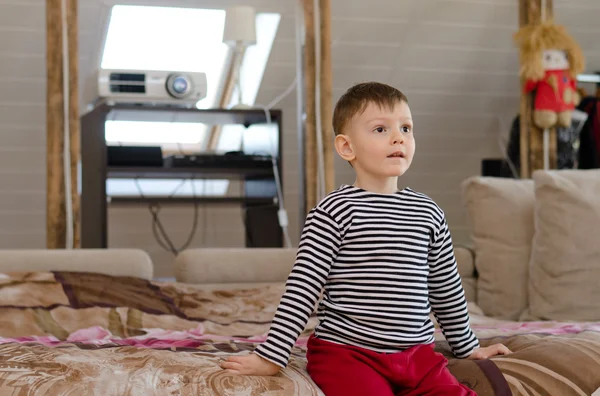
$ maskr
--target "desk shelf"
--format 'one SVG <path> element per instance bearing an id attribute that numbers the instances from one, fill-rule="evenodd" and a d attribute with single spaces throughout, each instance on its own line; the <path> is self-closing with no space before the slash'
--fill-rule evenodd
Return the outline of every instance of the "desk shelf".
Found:
<path id="1" fill-rule="evenodd" d="M 203 204 L 241 204 L 267 206 L 271 205 L 275 206 L 277 203 L 277 199 L 272 197 L 171 197 L 151 197 L 129 196 L 114 196 L 109 198 L 109 203 L 114 204 L 183 204 L 187 205 L 196 203 Z"/>
<path id="2" fill-rule="evenodd" d="M 283 236 L 278 223 L 276 197 L 262 197 L 263 180 L 274 180 L 274 169 L 265 167 L 243 169 L 238 167 L 225 168 L 220 166 L 198 167 L 126 167 L 108 166 L 107 146 L 105 138 L 105 125 L 107 120 L 142 121 L 195 122 L 211 125 L 240 124 L 247 127 L 254 124 L 266 123 L 267 119 L 264 110 L 178 108 L 170 106 L 137 106 L 118 104 L 111 105 L 103 103 L 81 117 L 81 248 L 108 248 L 108 205 L 116 204 L 141 205 L 150 203 L 173 204 L 191 204 L 195 202 L 215 205 L 234 204 L 240 205 L 245 209 L 246 217 L 247 235 L 252 234 L 252 242 L 246 241 L 248 247 L 283 247 Z M 171 197 L 107 196 L 106 185 L 107 179 L 227 179 L 244 181 L 244 196 L 177 196 Z M 282 176 L 282 110 L 270 110 L 270 120 L 278 126 L 278 173 Z"/>
<path id="3" fill-rule="evenodd" d="M 250 177 L 273 177 L 273 168 L 267 168 L 263 169 L 257 168 L 252 169 L 230 168 L 205 168 L 181 167 L 177 168 L 157 167 L 117 167 L 113 166 L 107 168 L 107 178 L 111 178 L 115 179 L 119 178 L 134 179 L 132 178 L 159 179 L 236 179 Z"/>

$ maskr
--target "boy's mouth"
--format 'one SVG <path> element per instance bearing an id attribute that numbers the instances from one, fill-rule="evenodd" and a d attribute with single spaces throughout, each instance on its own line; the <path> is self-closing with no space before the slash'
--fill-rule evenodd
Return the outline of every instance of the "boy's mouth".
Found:
<path id="1" fill-rule="evenodd" d="M 396 152 L 395 152 L 390 155 L 388 155 L 388 158 L 404 158 L 405 156 L 403 152 L 399 151 L 398 151 Z"/>

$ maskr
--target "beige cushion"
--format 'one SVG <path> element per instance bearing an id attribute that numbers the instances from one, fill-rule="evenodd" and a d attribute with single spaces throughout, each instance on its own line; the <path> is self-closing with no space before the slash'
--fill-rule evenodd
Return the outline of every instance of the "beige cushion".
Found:
<path id="1" fill-rule="evenodd" d="M 455 246 L 455 254 L 457 262 L 459 275 L 460 275 L 465 294 L 467 301 L 474 302 L 476 301 L 476 282 L 474 260 L 474 253 L 470 248 L 459 246 Z"/>
<path id="2" fill-rule="evenodd" d="M 472 240 L 475 253 L 475 265 L 478 274 L 477 287 L 477 302 L 486 315 L 501 319 L 516 320 L 527 307 L 527 294 L 528 270 L 533 234 L 534 187 L 532 180 L 517 180 L 504 178 L 472 177 L 462 183 L 463 201 L 466 207 L 472 234 Z"/>
<path id="3" fill-rule="evenodd" d="M 231 283 L 260 283 L 283 282 L 287 279 L 295 261 L 296 249 L 268 248 L 198 248 L 186 250 L 179 254 L 175 261 L 175 275 L 178 282 L 198 284 Z"/>
<path id="4" fill-rule="evenodd" d="M 76 249 L 72 250 L 58 249 L 41 249 L 19 250 L 6 249 L 8 250 L 0 250 L 0 272 L 47 271 L 59 271 L 92 272 L 115 276 L 129 276 L 147 279 L 153 279 L 153 264 L 148 254 L 142 250 L 134 249 Z"/>
<path id="5" fill-rule="evenodd" d="M 600 170 L 579 171 L 538 171 L 533 174 L 536 198 L 535 213 L 535 232 L 530 269 L 530 314 L 526 317 L 534 319 L 600 321 Z"/>

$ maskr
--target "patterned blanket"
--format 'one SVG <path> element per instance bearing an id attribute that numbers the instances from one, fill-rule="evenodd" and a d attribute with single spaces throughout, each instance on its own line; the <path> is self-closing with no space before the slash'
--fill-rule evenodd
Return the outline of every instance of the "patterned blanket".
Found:
<path id="1" fill-rule="evenodd" d="M 231 376 L 219 368 L 219 359 L 227 355 L 248 353 L 264 339 L 283 289 L 282 285 L 235 291 L 206 291 L 197 286 L 149 281 L 127 277 L 114 277 L 89 273 L 45 272 L 0 274 L 0 395 L 32 395 L 323 395 L 306 373 L 305 344 L 316 323 L 314 316 L 294 348 L 289 366 L 274 377 Z M 600 386 L 600 323 L 521 323 L 493 321 L 473 313 L 473 327 L 484 346 L 501 341 L 514 351 L 512 355 L 484 361 L 457 360 L 452 357 L 442 335 L 437 333 L 437 350 L 447 355 L 451 372 L 480 395 L 589 395 Z"/>

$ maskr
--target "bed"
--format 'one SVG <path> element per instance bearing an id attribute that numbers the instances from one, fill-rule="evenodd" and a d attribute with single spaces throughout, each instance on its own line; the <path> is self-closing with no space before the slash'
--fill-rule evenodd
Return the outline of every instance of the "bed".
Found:
<path id="1" fill-rule="evenodd" d="M 107 255 L 90 260 L 80 256 L 78 265 L 67 265 L 56 256 L 51 266 L 63 263 L 61 270 L 45 270 L 39 265 L 32 272 L 28 266 L 10 267 L 10 271 L 0 270 L 0 395 L 322 395 L 306 372 L 305 346 L 307 339 L 317 320 L 313 317 L 295 346 L 289 366 L 274 377 L 252 377 L 232 376 L 219 368 L 219 360 L 232 354 L 247 354 L 263 340 L 283 289 L 283 283 L 271 280 L 258 286 L 253 284 L 230 286 L 151 281 L 151 270 L 144 264 L 129 270 L 123 255 L 113 274 L 108 269 L 116 258 Z M 456 377 L 482 395 L 589 395 L 600 387 L 600 323 L 514 322 L 492 320 L 483 316 L 476 304 L 470 304 L 473 326 L 483 345 L 503 341 L 515 354 L 479 362 L 453 359 L 441 334 L 437 333 L 436 349 L 448 356 L 450 369 Z"/>

